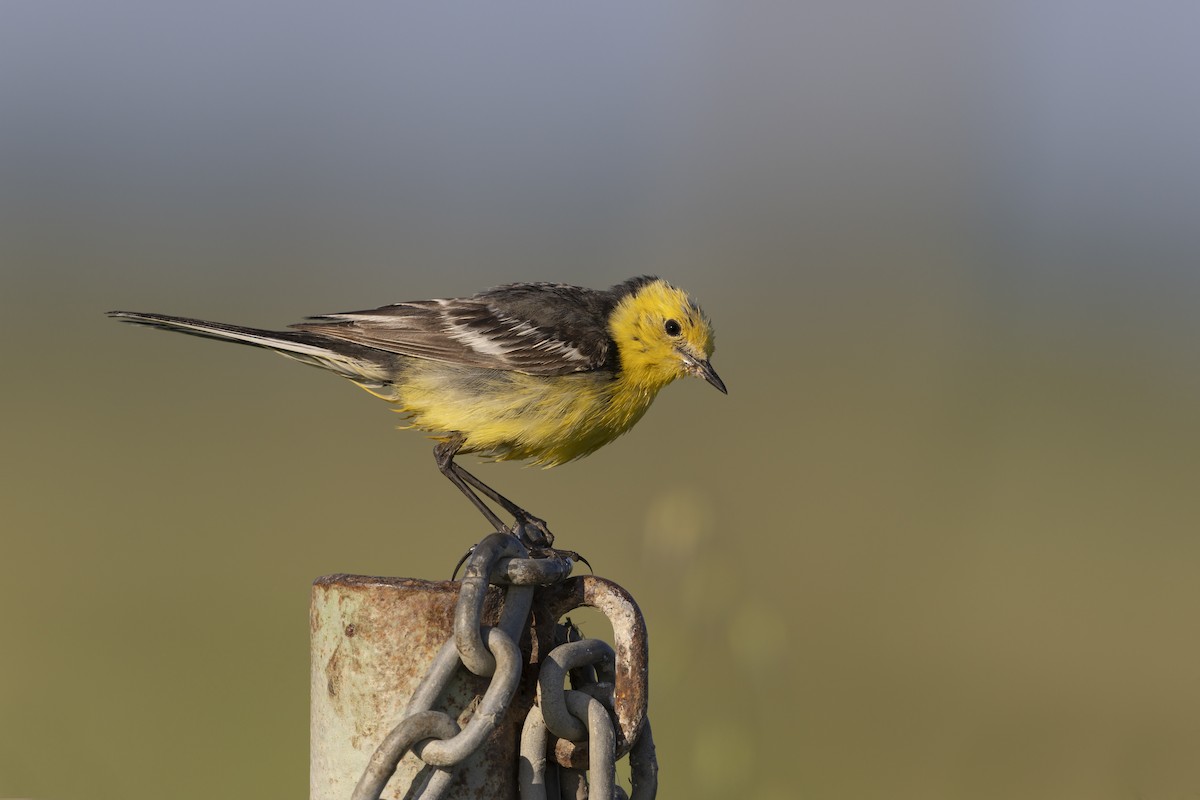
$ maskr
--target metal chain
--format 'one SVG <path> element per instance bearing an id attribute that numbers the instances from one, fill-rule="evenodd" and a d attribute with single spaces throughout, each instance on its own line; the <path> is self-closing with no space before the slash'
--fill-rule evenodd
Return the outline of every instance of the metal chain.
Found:
<path id="1" fill-rule="evenodd" d="M 634 800 L 651 800 L 657 791 L 657 764 L 645 714 L 647 666 L 644 622 L 631 597 L 617 585 L 592 576 L 568 579 L 573 564 L 565 557 L 529 559 L 527 550 L 513 535 L 492 534 L 478 544 L 468 559 L 455 612 L 453 635 L 442 647 L 404 710 L 401 720 L 377 747 L 355 789 L 351 800 L 378 800 L 404 754 L 410 751 L 431 767 L 423 786 L 412 786 L 405 796 L 417 800 L 440 799 L 452 783 L 455 768 L 483 746 L 507 711 L 520 681 L 523 660 L 517 644 L 528 623 L 536 586 L 542 586 L 536 619 L 555 621 L 574 608 L 585 605 L 597 607 L 612 620 L 617 648 L 595 639 L 581 639 L 562 625 L 564 641 L 543 658 L 538 680 L 538 703 L 531 708 L 522 728 L 518 774 L 522 800 L 567 797 L 626 798 L 625 792 L 615 785 L 615 761 L 629 752 Z M 464 726 L 442 711 L 433 710 L 462 666 L 475 675 L 491 679 Z M 506 586 L 500 620 L 495 627 L 480 624 L 489 583 Z M 573 689 L 563 689 L 569 673 Z"/>
<path id="2" fill-rule="evenodd" d="M 657 791 L 657 763 L 648 721 L 644 720 L 630 752 L 632 795 L 615 785 L 615 764 L 618 757 L 615 725 L 616 685 L 613 679 L 617 671 L 614 649 L 605 642 L 593 639 L 577 639 L 577 629 L 568 624 L 564 642 L 551 651 L 543 663 L 538 678 L 538 704 L 531 708 L 522 729 L 520 770 L 518 775 L 522 800 L 545 800 L 549 798 L 621 798 L 625 800 L 653 800 Z M 559 737 L 558 763 L 547 763 L 548 740 L 551 735 Z M 578 752 L 560 745 L 569 744 L 587 747 L 585 760 L 579 764 Z M 572 689 L 564 690 L 564 680 L 569 674 Z"/>

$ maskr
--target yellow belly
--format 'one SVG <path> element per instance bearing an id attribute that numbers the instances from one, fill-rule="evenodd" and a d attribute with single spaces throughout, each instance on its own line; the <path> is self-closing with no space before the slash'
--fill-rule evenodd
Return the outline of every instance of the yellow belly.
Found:
<path id="1" fill-rule="evenodd" d="M 631 386 L 607 371 L 545 377 L 413 359 L 397 380 L 394 402 L 413 427 L 436 434 L 460 433 L 465 439 L 461 452 L 475 452 L 503 460 L 530 460 L 549 467 L 587 455 L 627 431 L 644 415 L 658 390 Z"/>

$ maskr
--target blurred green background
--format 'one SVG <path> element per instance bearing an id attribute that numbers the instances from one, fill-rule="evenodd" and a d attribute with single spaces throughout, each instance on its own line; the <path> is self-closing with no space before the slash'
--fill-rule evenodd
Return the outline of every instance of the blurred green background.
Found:
<path id="1" fill-rule="evenodd" d="M 554 471 L 485 464 L 478 474 L 551 521 L 561 540 L 638 597 L 652 628 L 652 707 L 665 798 L 1182 798 L 1200 793 L 1200 377 L 1200 60 L 1193 41 L 1200 14 L 1194 4 L 866 2 L 350 5 L 13 2 L 0 25 L 0 356 L 4 367 L 0 611 L 0 795 L 51 800 L 306 796 L 309 587 L 332 571 L 441 578 L 485 526 L 437 470 L 421 436 L 395 432 L 388 407 L 342 381 L 259 351 L 123 326 L 102 317 L 109 308 L 156 311 L 276 328 L 311 314 L 471 292 L 514 280 L 556 280 L 603 287 L 640 272 L 662 274 L 698 296 L 719 329 L 715 365 L 731 389 L 726 398 L 696 380 L 669 387 L 633 433 L 589 459 Z"/>

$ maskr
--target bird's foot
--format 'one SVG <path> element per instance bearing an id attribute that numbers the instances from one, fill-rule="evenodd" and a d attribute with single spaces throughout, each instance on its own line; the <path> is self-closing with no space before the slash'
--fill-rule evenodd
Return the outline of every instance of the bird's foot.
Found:
<path id="1" fill-rule="evenodd" d="M 555 538 L 545 521 L 526 512 L 522 511 L 516 514 L 514 524 L 510 532 L 514 535 L 524 544 L 532 550 L 543 548 L 550 548 L 553 544 Z"/>
<path id="2" fill-rule="evenodd" d="M 521 510 L 516 516 L 516 521 L 510 532 L 518 538 L 529 550 L 530 556 L 534 558 L 562 558 L 584 564 L 591 570 L 593 570 L 588 560 L 575 551 L 552 548 L 555 538 L 545 521 Z"/>

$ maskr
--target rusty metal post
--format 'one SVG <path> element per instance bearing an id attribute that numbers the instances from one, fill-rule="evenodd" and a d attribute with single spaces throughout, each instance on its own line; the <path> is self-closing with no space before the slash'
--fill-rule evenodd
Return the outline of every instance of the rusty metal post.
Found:
<path id="1" fill-rule="evenodd" d="M 319 579 L 313 585 L 310 615 L 311 635 L 311 723 L 310 800 L 343 800 L 350 797 L 376 747 L 402 716 L 407 703 L 441 647 L 452 636 L 460 583 L 333 574 Z M 517 797 L 517 752 L 521 728 L 536 692 L 536 670 L 525 670 L 509 710 L 483 748 L 461 765 L 445 798 L 486 797 L 502 800 Z M 462 669 L 443 697 L 444 708 L 461 721 L 471 713 L 470 702 L 487 688 L 487 680 Z M 381 797 L 403 799 L 411 783 L 425 781 L 433 770 L 411 753 L 405 756 Z M 483 617 L 487 624 L 497 623 L 502 590 L 489 586 Z M 532 658 L 528 634 L 520 644 L 525 664 Z"/>

